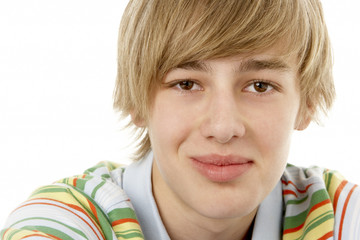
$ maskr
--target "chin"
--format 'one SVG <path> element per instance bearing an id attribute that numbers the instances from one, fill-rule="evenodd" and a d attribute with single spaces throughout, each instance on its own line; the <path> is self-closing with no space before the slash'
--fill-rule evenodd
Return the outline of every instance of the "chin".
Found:
<path id="1" fill-rule="evenodd" d="M 244 197 L 245 194 L 241 197 L 236 198 L 235 196 L 239 194 L 234 195 L 230 198 L 218 196 L 222 194 L 220 193 L 212 199 L 205 202 L 195 203 L 193 207 L 199 214 L 205 217 L 215 219 L 225 219 L 243 217 L 247 216 L 255 212 L 262 201 L 258 197 L 252 196 Z"/>

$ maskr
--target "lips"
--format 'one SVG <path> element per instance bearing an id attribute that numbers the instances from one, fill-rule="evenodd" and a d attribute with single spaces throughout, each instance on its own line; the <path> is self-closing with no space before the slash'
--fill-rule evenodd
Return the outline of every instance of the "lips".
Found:
<path id="1" fill-rule="evenodd" d="M 246 172 L 252 167 L 253 161 L 249 159 L 238 156 L 229 155 L 225 156 L 214 154 L 210 155 L 192 157 L 191 160 L 193 166 L 198 172 L 211 181 L 216 182 L 230 182 L 235 180 L 242 176 Z"/>

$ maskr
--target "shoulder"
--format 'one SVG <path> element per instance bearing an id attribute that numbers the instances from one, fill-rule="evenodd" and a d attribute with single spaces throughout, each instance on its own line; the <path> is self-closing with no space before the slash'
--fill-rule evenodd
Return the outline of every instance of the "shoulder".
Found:
<path id="1" fill-rule="evenodd" d="M 360 190 L 358 186 L 349 182 L 341 175 L 337 171 L 333 171 L 318 167 L 304 168 L 288 165 L 282 178 L 283 192 L 285 207 L 285 224 L 286 222 L 284 233 L 303 235 L 310 234 L 319 234 L 314 236 L 320 237 L 333 236 L 336 238 L 341 235 L 343 239 L 356 239 L 358 233 L 360 229 Z"/>
<path id="2" fill-rule="evenodd" d="M 334 210 L 336 211 L 339 204 L 344 205 L 348 202 L 352 200 L 360 201 L 359 197 L 359 193 L 360 189 L 357 185 L 346 180 L 340 173 L 336 171 L 323 168 L 315 167 L 306 168 L 298 167 L 292 165 L 288 165 L 283 175 L 282 179 L 283 189 L 290 190 L 286 192 L 295 196 L 298 194 L 316 192 L 316 190 L 320 190 L 325 191 L 330 199 L 334 206 Z"/>
<path id="3" fill-rule="evenodd" d="M 34 191 L 28 200 L 15 209 L 9 217 L 5 228 L 1 233 L 2 239 L 18 239 L 28 236 L 34 236 L 53 237 L 61 239 L 116 239 L 122 235 L 127 238 L 131 237 L 140 237 L 142 236 L 139 224 L 136 219 L 135 213 L 129 200 L 122 188 L 122 175 L 124 171 L 124 167 L 110 162 L 102 162 L 97 165 L 85 171 L 84 174 L 62 179 L 50 185 L 44 186 Z"/>
<path id="4" fill-rule="evenodd" d="M 342 175 L 335 171 L 325 170 L 323 175 L 327 190 L 331 200 L 333 204 L 333 208 L 335 217 L 335 228 L 340 237 L 341 235 L 343 239 L 360 239 L 360 190 L 359 186 L 346 180 Z"/>

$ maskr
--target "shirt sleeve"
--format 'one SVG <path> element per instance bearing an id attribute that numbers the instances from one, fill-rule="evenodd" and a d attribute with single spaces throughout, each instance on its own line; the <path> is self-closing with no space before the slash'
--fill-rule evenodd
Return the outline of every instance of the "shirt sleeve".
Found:
<path id="1" fill-rule="evenodd" d="M 38 189 L 34 192 L 27 201 L 22 204 L 11 213 L 4 228 L 0 234 L 0 238 L 5 240 L 24 239 L 92 239 L 144 239 L 134 211 L 128 198 L 122 189 L 117 183 L 113 181 L 111 170 L 115 171 L 114 175 L 117 179 L 121 179 L 122 169 L 116 169 L 108 168 L 107 164 L 101 164 L 86 171 L 85 174 L 63 179 L 51 185 L 45 186 Z"/>

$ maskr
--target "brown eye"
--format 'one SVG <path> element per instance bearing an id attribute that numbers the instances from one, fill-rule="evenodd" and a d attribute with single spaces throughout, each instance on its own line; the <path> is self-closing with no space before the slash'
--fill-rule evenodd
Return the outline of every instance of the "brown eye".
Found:
<path id="1" fill-rule="evenodd" d="M 264 82 L 257 82 L 255 83 L 254 84 L 254 88 L 256 92 L 266 92 L 268 90 L 269 86 L 270 85 Z"/>
<path id="2" fill-rule="evenodd" d="M 194 82 L 192 81 L 183 81 L 179 83 L 179 87 L 183 90 L 191 90 L 193 88 L 194 84 Z"/>
<path id="3" fill-rule="evenodd" d="M 271 93 L 275 92 L 272 90 L 276 90 L 279 91 L 278 88 L 275 88 L 273 82 L 269 83 L 266 81 L 257 80 L 250 83 L 242 91 L 249 92 L 262 96 L 268 95 L 267 94 L 267 93 Z"/>

